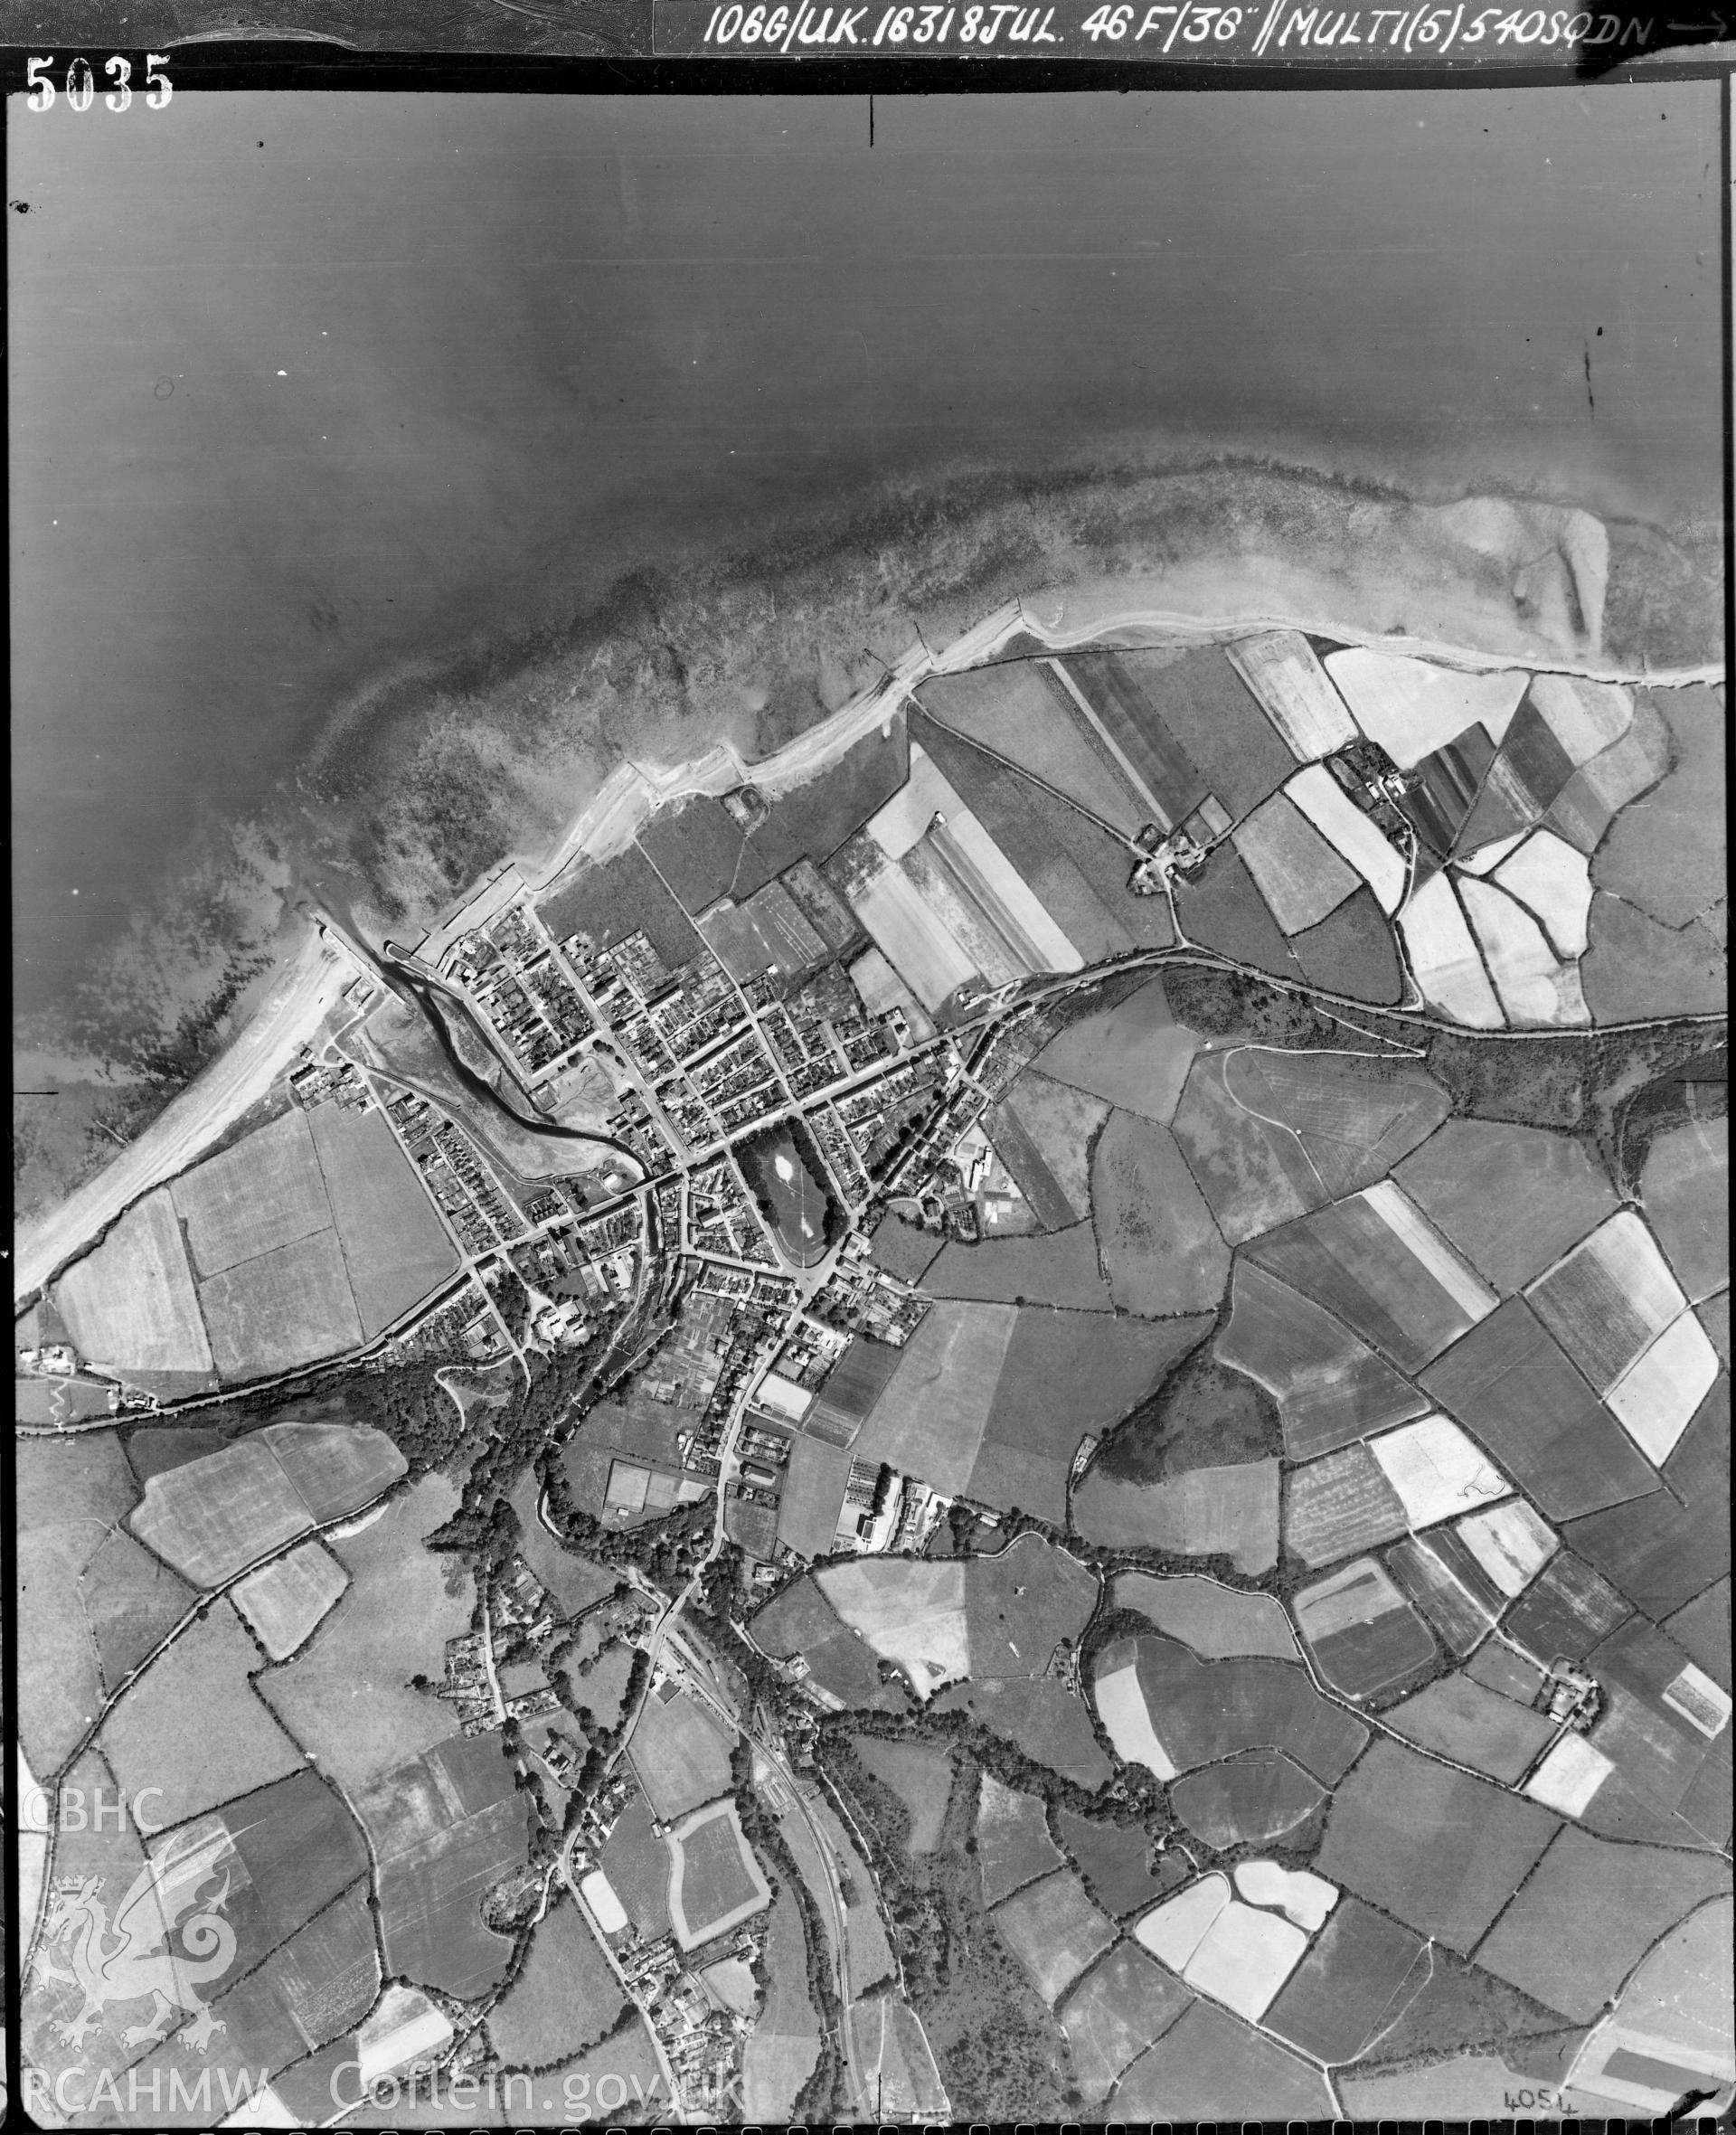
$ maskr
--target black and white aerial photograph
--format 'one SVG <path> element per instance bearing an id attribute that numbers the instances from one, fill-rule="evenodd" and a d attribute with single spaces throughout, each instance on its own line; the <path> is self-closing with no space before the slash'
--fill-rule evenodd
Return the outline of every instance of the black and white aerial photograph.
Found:
<path id="1" fill-rule="evenodd" d="M 778 61 L 770 14 L 732 7 L 768 57 L 489 74 L 194 66 L 199 50 L 11 58 L 5 109 L 14 1056 L 10 2103 L 22 2126 L 135 2130 L 1494 2122 L 1716 2126 L 1733 2101 L 1726 795 L 1731 84 L 1668 52 L 1518 79 L 1529 15 L 1486 26 L 1507 70 L 1191 77 L 1071 68 L 1046 80 L 1005 59 Z M 942 9 L 839 10 L 864 47 Z M 1075 41 L 1190 13 L 1074 8 Z"/>

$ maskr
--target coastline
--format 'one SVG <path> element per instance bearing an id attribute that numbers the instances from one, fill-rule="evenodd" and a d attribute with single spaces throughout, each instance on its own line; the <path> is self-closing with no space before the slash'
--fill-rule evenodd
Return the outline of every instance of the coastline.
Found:
<path id="1" fill-rule="evenodd" d="M 185 1168 L 237 1119 L 262 1096 L 298 1048 L 310 1039 L 358 968 L 317 921 L 276 975 L 255 1013 L 224 1053 L 171 1102 L 135 1142 L 48 1215 L 18 1231 L 14 1248 L 14 1301 L 22 1306 L 146 1192 Z"/>
<path id="2" fill-rule="evenodd" d="M 1416 606 L 1415 586 L 1371 572 L 1356 584 L 1281 560 L 1253 557 L 1140 574 L 1107 575 L 1014 595 L 935 650 L 923 634 L 873 683 L 763 759 L 750 761 L 727 740 L 670 765 L 624 760 L 570 817 L 551 846 L 504 858 L 448 904 L 421 938 L 423 954 L 434 954 L 473 922 L 475 911 L 523 886 L 540 898 L 573 868 L 619 852 L 656 809 L 692 796 L 721 794 L 749 779 L 778 796 L 815 779 L 864 736 L 891 719 L 926 678 L 990 663 L 1017 641 L 1059 651 L 1087 642 L 1185 646 L 1283 628 L 1477 672 L 1517 666 L 1646 688 L 1722 682 L 1722 661 L 1673 668 L 1628 667 L 1599 656 L 1600 613 L 1587 613 L 1580 630 L 1526 627 L 1510 600 L 1492 599 L 1467 583 L 1434 589 L 1429 629 L 1394 628 L 1395 607 Z M 342 926 L 317 914 L 297 950 L 270 978 L 265 997 L 232 1044 L 122 1155 L 17 1237 L 14 1299 L 22 1305 L 147 1190 L 186 1167 L 265 1091 L 362 967 L 344 942 Z"/>

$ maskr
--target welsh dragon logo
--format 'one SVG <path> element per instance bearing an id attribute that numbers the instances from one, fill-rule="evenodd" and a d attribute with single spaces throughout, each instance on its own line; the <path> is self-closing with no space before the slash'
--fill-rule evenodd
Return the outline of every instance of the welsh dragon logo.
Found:
<path id="1" fill-rule="evenodd" d="M 237 1953 L 237 1936 L 222 1912 L 231 1896 L 231 1877 L 225 1870 L 214 1895 L 201 1900 L 199 1893 L 212 1879 L 212 1855 L 207 1847 L 189 1857 L 146 1862 L 109 1917 L 101 1894 L 106 1878 L 94 1874 L 53 1893 L 34 1963 L 39 1981 L 75 1986 L 84 1998 L 77 2015 L 54 2026 L 63 2039 L 76 2045 L 99 2026 L 109 2005 L 150 1999 L 148 2017 L 119 2033 L 126 2046 L 160 2043 L 176 2029 L 181 2011 L 192 2017 L 179 2030 L 184 2044 L 203 2054 L 224 2024 L 207 2006 L 200 1989 L 226 1972 Z M 180 1949 L 172 1941 L 178 1926 Z"/>

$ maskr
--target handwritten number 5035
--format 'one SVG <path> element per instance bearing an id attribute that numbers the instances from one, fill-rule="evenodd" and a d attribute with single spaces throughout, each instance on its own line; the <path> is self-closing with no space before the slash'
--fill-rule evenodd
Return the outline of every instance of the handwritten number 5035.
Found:
<path id="1" fill-rule="evenodd" d="M 69 108 L 80 113 L 89 109 L 95 97 L 95 78 L 90 62 L 80 55 L 68 64 L 63 88 Z M 54 63 L 52 55 L 26 59 L 26 80 L 31 91 L 26 101 L 31 111 L 44 112 L 56 101 L 56 88 L 47 71 Z M 113 112 L 125 112 L 134 99 L 131 86 L 132 62 L 118 54 L 108 60 L 103 71 L 118 86 L 104 96 L 105 106 Z M 166 75 L 156 71 L 167 64 L 168 54 L 146 53 L 146 104 L 151 109 L 162 110 L 170 103 L 174 90 Z"/>

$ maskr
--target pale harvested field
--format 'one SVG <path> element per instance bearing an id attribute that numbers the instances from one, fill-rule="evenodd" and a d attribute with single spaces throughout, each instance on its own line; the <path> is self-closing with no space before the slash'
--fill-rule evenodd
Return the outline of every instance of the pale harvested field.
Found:
<path id="1" fill-rule="evenodd" d="M 976 976 L 976 968 L 954 936 L 931 912 L 910 880 L 897 864 L 889 864 L 867 887 L 852 894 L 851 902 L 864 928 L 928 1011 L 934 1011 L 960 986 Z"/>
<path id="2" fill-rule="evenodd" d="M 220 1376 L 232 1382 L 263 1378 L 359 1346 L 363 1337 L 336 1232 L 327 1229 L 228 1270 L 200 1286 L 200 1302 L 212 1333 L 212 1348 Z"/>
<path id="3" fill-rule="evenodd" d="M 876 1651 L 905 1671 L 919 1696 L 926 1698 L 939 1684 L 965 1677 L 970 1669 L 965 1599 L 966 1567 L 960 1562 L 920 1563 L 869 1559 L 825 1569 L 814 1576 L 844 1625 L 859 1632 Z"/>
<path id="4" fill-rule="evenodd" d="M 450 1592 L 447 1583 L 457 1560 L 427 1552 L 421 1539 L 458 1509 L 458 1492 L 444 1478 L 429 1475 L 357 1534 L 334 1542 L 335 1552 L 352 1574 L 352 1584 L 304 1652 L 260 1677 L 261 1691 L 299 1741 L 316 1752 L 321 1768 L 350 1790 L 434 1746 L 455 1732 L 451 1708 L 407 1686 L 419 1672 L 438 1681 L 443 1673 L 445 1642 L 468 1629 L 472 1589 L 467 1576 Z"/>
<path id="5" fill-rule="evenodd" d="M 188 1247 L 202 1279 L 331 1226 L 332 1215 L 306 1113 L 296 1108 L 182 1176 L 170 1188 L 175 1208 L 185 1226 Z"/>
<path id="6" fill-rule="evenodd" d="M 149 1787 L 163 1790 L 146 1812 L 160 1826 L 176 1822 L 302 1767 L 303 1755 L 252 1690 L 248 1675 L 260 1666 L 256 1648 L 226 1603 L 219 1603 L 209 1617 L 197 1620 L 159 1657 L 116 1706 L 98 1738 L 122 1790 L 131 1799 Z"/>
<path id="7" fill-rule="evenodd" d="M 309 1542 L 240 1582 L 233 1591 L 233 1602 L 274 1661 L 283 1659 L 299 1647 L 342 1595 L 349 1581 L 345 1571 L 318 1542 Z"/>
<path id="8" fill-rule="evenodd" d="M 213 1361 L 174 1207 L 168 1191 L 158 1189 L 128 1211 L 98 1249 L 70 1269 L 56 1288 L 57 1303 L 78 1350 L 92 1361 L 139 1369 L 210 1372 Z"/>

